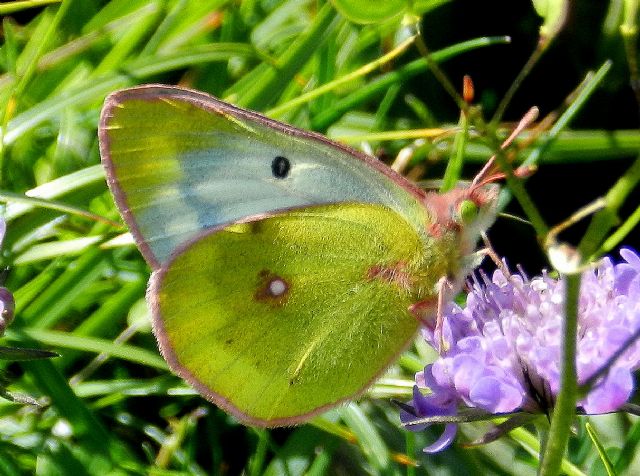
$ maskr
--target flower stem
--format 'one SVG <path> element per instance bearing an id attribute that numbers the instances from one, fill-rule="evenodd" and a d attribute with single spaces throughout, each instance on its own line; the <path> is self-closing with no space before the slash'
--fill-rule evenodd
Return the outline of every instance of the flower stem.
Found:
<path id="1" fill-rule="evenodd" d="M 553 412 L 547 443 L 543 451 L 539 474 L 543 476 L 557 475 L 559 471 L 570 432 L 570 427 L 574 417 L 577 397 L 576 354 L 576 342 L 578 311 L 578 303 L 581 278 L 580 274 L 566 275 L 566 285 L 565 316 L 563 332 L 563 349 L 561 365 L 561 378 L 560 389 Z"/>

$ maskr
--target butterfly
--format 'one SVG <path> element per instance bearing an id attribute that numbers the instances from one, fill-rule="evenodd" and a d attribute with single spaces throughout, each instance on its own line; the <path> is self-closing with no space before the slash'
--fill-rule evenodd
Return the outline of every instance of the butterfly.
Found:
<path id="1" fill-rule="evenodd" d="M 479 234 L 494 222 L 498 186 L 479 181 L 443 194 L 424 191 L 376 159 L 320 136 L 233 106 L 204 93 L 172 86 L 147 85 L 114 92 L 105 101 L 99 124 L 100 151 L 109 189 L 141 252 L 152 269 L 147 296 L 157 343 L 170 368 L 209 400 L 250 426 L 292 426 L 361 394 L 410 344 L 422 322 L 433 322 L 444 281 L 448 290 L 455 293 L 476 262 L 474 251 Z"/>

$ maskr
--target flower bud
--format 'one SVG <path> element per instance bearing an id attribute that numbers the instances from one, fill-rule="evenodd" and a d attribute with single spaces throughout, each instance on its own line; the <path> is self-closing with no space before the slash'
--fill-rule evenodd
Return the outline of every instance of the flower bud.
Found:
<path id="1" fill-rule="evenodd" d="M 7 289 L 3 287 L 0 287 L 0 336 L 2 336 L 7 327 L 10 325 L 14 318 L 15 304 L 14 298 L 11 292 Z"/>

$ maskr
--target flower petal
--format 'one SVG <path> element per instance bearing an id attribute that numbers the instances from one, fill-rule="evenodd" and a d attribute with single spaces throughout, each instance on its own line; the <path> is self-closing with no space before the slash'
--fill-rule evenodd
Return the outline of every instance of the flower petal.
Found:
<path id="1" fill-rule="evenodd" d="M 430 454 L 436 453 L 441 451 L 445 449 L 450 446 L 453 442 L 457 433 L 458 425 L 456 424 L 447 424 L 444 431 L 440 437 L 433 444 L 428 446 L 423 449 L 423 452 Z"/>
<path id="2" fill-rule="evenodd" d="M 611 370 L 604 381 L 594 387 L 583 401 L 582 406 L 587 414 L 596 414 L 613 412 L 619 409 L 629 398 L 633 390 L 633 379 L 631 373 L 628 369 L 619 367 Z"/>
<path id="3" fill-rule="evenodd" d="M 477 381 L 471 390 L 469 396 L 471 400 L 477 407 L 485 409 L 492 413 L 504 413 L 513 411 L 519 408 L 523 401 L 522 391 L 492 376 L 482 378 Z"/>

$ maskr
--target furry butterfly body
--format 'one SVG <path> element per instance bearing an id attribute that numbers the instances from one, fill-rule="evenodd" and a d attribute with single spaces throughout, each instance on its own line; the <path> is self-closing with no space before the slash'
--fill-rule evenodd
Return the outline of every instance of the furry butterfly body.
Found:
<path id="1" fill-rule="evenodd" d="M 494 219 L 495 189 L 482 186 L 454 190 L 446 194 L 426 193 L 375 159 L 321 137 L 227 104 L 203 93 L 169 86 L 150 85 L 116 92 L 107 98 L 100 122 L 100 146 L 108 184 L 142 254 L 153 269 L 147 296 L 159 347 L 170 367 L 210 400 L 250 425 L 271 426 L 296 424 L 365 390 L 411 341 L 422 321 L 435 313 L 443 277 L 456 289 L 472 265 L 471 255 L 479 233 Z M 459 206 L 470 201 L 479 210 L 473 220 L 461 219 Z"/>

